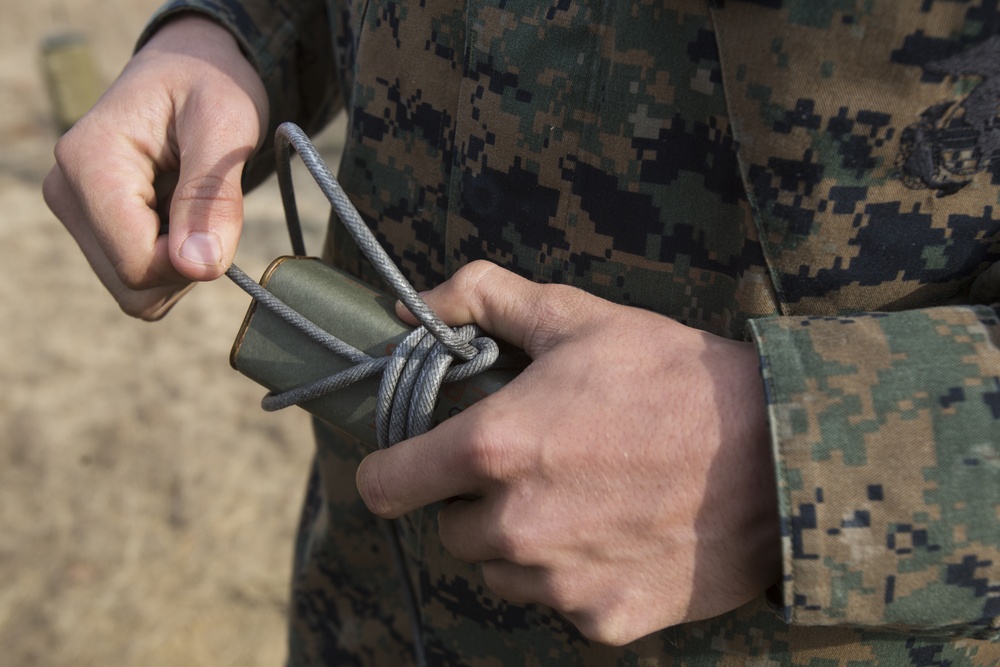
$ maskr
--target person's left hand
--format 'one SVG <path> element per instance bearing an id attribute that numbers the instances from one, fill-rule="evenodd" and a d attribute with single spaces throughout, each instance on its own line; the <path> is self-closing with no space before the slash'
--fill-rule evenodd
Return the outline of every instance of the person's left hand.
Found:
<path id="1" fill-rule="evenodd" d="M 367 456 L 356 473 L 360 494 L 373 513 L 389 519 L 438 501 L 448 501 L 439 514 L 439 534 L 445 548 L 460 561 L 481 562 L 485 583 L 498 595 L 514 602 L 538 602 L 561 612 L 589 638 L 617 646 L 674 624 L 716 616 L 753 599 L 778 579 L 780 572 L 779 522 L 762 387 L 754 345 L 716 337 L 648 311 L 617 305 L 567 286 L 534 284 L 485 261 L 462 268 L 452 279 L 425 295 L 426 302 L 452 326 L 474 322 L 495 336 L 523 348 L 534 361 L 507 386 L 421 436 Z"/>

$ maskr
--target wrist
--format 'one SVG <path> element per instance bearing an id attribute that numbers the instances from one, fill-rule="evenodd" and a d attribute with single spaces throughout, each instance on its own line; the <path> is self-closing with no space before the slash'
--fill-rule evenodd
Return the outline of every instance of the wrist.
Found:
<path id="1" fill-rule="evenodd" d="M 243 60 L 247 60 L 242 52 L 234 35 L 224 26 L 209 16 L 195 11 L 187 11 L 164 17 L 155 29 L 137 49 L 137 54 L 160 51 L 162 52 L 195 54 L 211 51 L 222 53 L 238 54 Z"/>

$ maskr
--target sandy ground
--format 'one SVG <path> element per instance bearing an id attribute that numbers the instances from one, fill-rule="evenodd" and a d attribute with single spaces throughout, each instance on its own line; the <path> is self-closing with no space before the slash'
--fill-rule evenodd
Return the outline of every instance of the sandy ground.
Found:
<path id="1" fill-rule="evenodd" d="M 0 0 L 0 245 L 2 324 L 0 328 L 0 647 L 0 667 L 61 666 L 245 666 L 282 664 L 291 544 L 311 448 L 308 420 L 297 410 L 265 415 L 257 406 L 263 390 L 228 368 L 228 352 L 249 299 L 227 280 L 199 286 L 163 321 L 152 325 L 128 319 L 106 295 L 73 242 L 41 201 L 40 182 L 49 168 L 56 134 L 39 67 L 39 43 L 45 35 L 70 29 L 89 35 L 102 77 L 109 82 L 127 59 L 133 39 L 157 1 L 39 0 L 29 3 Z M 274 180 L 247 198 L 246 231 L 237 262 L 252 275 L 259 275 L 271 258 L 288 251 Z M 326 204 L 313 188 L 300 194 L 310 247 L 318 249 Z M 337 148 L 330 132 L 319 143 L 329 155 Z"/>

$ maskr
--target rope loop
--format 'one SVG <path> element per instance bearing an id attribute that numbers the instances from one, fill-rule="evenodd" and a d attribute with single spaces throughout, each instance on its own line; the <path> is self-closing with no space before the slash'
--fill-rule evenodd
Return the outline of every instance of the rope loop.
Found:
<path id="1" fill-rule="evenodd" d="M 296 255 L 306 255 L 294 193 L 290 162 L 292 151 L 296 152 L 365 256 L 378 274 L 421 324 L 402 341 L 389 357 L 373 358 L 322 329 L 267 291 L 234 265 L 225 273 L 260 304 L 313 340 L 355 365 L 333 375 L 279 393 L 269 392 L 262 401 L 263 409 L 271 411 L 311 401 L 370 377 L 381 375 L 376 407 L 376 431 L 378 446 L 383 448 L 430 430 L 433 425 L 433 412 L 442 383 L 468 379 L 493 367 L 501 357 L 497 343 L 474 325 L 450 328 L 438 317 L 406 279 L 367 226 L 304 132 L 292 122 L 278 126 L 275 136 L 278 181 L 293 250 Z"/>
<path id="2" fill-rule="evenodd" d="M 446 324 L 435 314 L 403 275 L 365 223 L 305 133 L 295 123 L 285 122 L 277 128 L 275 137 L 278 162 L 279 185 L 284 193 L 282 197 L 287 221 L 290 227 L 300 228 L 294 197 L 289 160 L 292 146 L 298 153 L 302 161 L 361 250 L 378 274 L 423 326 L 432 332 L 453 354 L 466 361 L 471 360 L 477 353 L 467 342 L 462 342 Z M 293 238 L 301 237 L 301 233 L 290 233 Z"/>
<path id="3" fill-rule="evenodd" d="M 491 338 L 481 336 L 481 330 L 472 324 L 453 329 L 458 338 L 476 348 L 477 354 L 472 360 L 453 366 L 455 359 L 446 346 L 423 327 L 419 327 L 406 337 L 393 351 L 383 372 L 376 409 L 376 427 L 379 448 L 384 448 L 403 440 L 428 431 L 433 425 L 433 411 L 442 383 L 469 378 L 493 366 L 499 357 L 499 347 Z"/>

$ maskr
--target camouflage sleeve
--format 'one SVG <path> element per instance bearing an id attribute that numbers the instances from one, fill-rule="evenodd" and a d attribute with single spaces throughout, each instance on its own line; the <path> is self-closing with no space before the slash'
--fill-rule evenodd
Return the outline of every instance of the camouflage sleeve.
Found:
<path id="1" fill-rule="evenodd" d="M 778 317 L 753 321 L 750 325 L 761 355 L 778 477 L 784 558 L 783 607 L 787 621 L 805 625 L 859 625 L 988 638 L 1000 638 L 1000 305 L 934 308 L 850 317 Z"/>
<path id="2" fill-rule="evenodd" d="M 171 0 L 158 9 L 139 38 L 137 48 L 141 47 L 160 26 L 180 14 L 194 12 L 208 16 L 228 29 L 236 38 L 245 54 L 260 74 L 267 90 L 270 116 L 269 137 L 281 122 L 294 121 L 310 134 L 319 130 L 341 106 L 333 44 L 331 13 L 325 0 Z M 263 180 L 274 166 L 272 141 L 265 141 L 263 148 L 244 171 L 244 185 L 249 188 Z"/>

